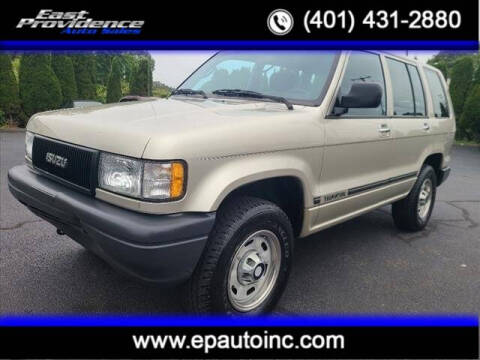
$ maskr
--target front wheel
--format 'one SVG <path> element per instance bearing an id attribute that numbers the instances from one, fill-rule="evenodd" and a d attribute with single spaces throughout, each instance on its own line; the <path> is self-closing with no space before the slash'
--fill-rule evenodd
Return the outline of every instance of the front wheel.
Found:
<path id="1" fill-rule="evenodd" d="M 427 224 L 431 215 L 434 206 L 436 195 L 436 190 L 437 180 L 435 170 L 429 165 L 424 165 L 418 176 L 417 180 L 408 196 L 406 198 L 392 204 L 392 214 L 395 224 L 399 229 L 409 231 L 421 231 Z"/>
<path id="2" fill-rule="evenodd" d="M 278 206 L 266 200 L 250 197 L 238 197 L 230 200 L 219 209 L 215 226 L 211 233 L 206 247 L 187 288 L 188 292 L 187 297 L 189 308 L 196 313 L 219 313 L 237 315 L 259 314 L 269 312 L 278 301 L 285 287 L 290 270 L 293 246 L 293 231 L 288 217 Z"/>

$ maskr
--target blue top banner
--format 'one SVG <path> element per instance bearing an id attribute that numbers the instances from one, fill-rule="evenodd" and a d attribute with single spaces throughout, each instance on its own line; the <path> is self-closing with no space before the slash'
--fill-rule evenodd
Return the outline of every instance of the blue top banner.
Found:
<path id="1" fill-rule="evenodd" d="M 447 40 L 443 41 L 433 40 L 424 41 L 420 40 L 397 40 L 393 41 L 379 40 L 340 40 L 231 40 L 162 40 L 158 41 L 154 40 L 0 40 L 0 51 L 108 51 L 172 50 L 444 50 L 475 51 L 479 50 L 479 42 L 470 40 L 462 41 Z"/>

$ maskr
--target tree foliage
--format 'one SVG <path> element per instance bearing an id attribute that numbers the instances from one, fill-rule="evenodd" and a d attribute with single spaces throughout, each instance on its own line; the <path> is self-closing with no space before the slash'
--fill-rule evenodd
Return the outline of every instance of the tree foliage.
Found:
<path id="1" fill-rule="evenodd" d="M 0 127 L 4 126 L 6 124 L 6 120 L 4 112 L 0 109 Z"/>
<path id="2" fill-rule="evenodd" d="M 47 110 L 58 109 L 62 103 L 62 94 L 60 84 L 56 76 L 51 67 L 51 59 L 50 55 L 33 55 L 29 54 L 22 56 L 20 64 L 19 75 L 19 89 L 24 111 L 29 117 L 35 113 Z"/>
<path id="3" fill-rule="evenodd" d="M 472 83 L 473 75 L 473 63 L 471 57 L 464 57 L 459 59 L 452 68 L 451 73 L 450 91 L 455 112 L 457 117 L 461 117 L 462 112 L 465 101 L 469 90 Z"/>
<path id="4" fill-rule="evenodd" d="M 60 83 L 61 88 L 63 97 L 63 105 L 67 107 L 72 106 L 74 100 L 78 98 L 77 86 L 76 84 L 74 68 L 72 60 L 69 56 L 63 55 L 52 55 L 52 67 Z"/>
<path id="5" fill-rule="evenodd" d="M 465 103 L 463 112 L 460 121 L 460 123 L 464 133 L 464 137 L 465 137 L 469 140 L 474 140 L 480 142 L 480 83 L 474 86 L 467 99 Z"/>
<path id="6" fill-rule="evenodd" d="M 11 122 L 17 119 L 22 113 L 17 80 L 13 71 L 11 59 L 9 55 L 0 55 L 0 108 L 2 111 L 4 117 L 4 121 L 9 121 Z"/>
<path id="7" fill-rule="evenodd" d="M 107 88 L 107 92 L 106 99 L 107 103 L 111 103 L 118 102 L 122 96 L 121 80 L 122 76 L 122 68 L 121 64 L 120 59 L 114 58 L 112 62 L 111 70 L 108 81 Z"/>
<path id="8" fill-rule="evenodd" d="M 136 93 L 147 96 L 152 94 L 153 82 L 152 73 L 154 66 L 154 61 L 147 51 L 142 53 L 126 53 L 114 55 L 107 53 L 72 55 L 57 54 L 53 55 L 19 54 L 9 56 L 0 54 L 0 106 L 3 122 L 15 123 L 21 126 L 25 124 L 27 117 L 37 112 L 71 105 L 74 99 L 95 100 L 105 102 L 108 94 L 108 102 L 117 102 L 122 95 L 130 92 L 130 84 Z"/>
<path id="9" fill-rule="evenodd" d="M 96 99 L 96 85 L 95 87 L 96 80 L 95 71 L 96 73 L 95 57 L 92 55 L 77 55 L 73 57 L 74 61 L 75 76 L 76 80 L 78 95 L 79 99 L 86 100 L 92 100 Z"/>
<path id="10" fill-rule="evenodd" d="M 96 76 L 97 84 L 102 85 L 107 85 L 111 70 L 112 64 L 112 60 L 114 56 L 107 53 L 103 53 L 95 56 L 96 68 Z"/>
<path id="11" fill-rule="evenodd" d="M 130 95 L 151 96 L 152 92 L 152 82 L 150 64 L 149 60 L 147 58 L 143 58 L 139 60 L 139 64 L 135 67 L 132 78 L 130 82 Z"/>

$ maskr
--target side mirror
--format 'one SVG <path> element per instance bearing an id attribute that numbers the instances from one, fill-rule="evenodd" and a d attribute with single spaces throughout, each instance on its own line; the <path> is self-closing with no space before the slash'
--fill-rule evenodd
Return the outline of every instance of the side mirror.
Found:
<path id="1" fill-rule="evenodd" d="M 352 83 L 350 91 L 347 95 L 341 97 L 338 107 L 345 108 L 375 108 L 379 106 L 381 102 L 382 96 L 382 90 L 381 86 L 375 83 L 369 83 L 362 82 L 358 83 Z"/>

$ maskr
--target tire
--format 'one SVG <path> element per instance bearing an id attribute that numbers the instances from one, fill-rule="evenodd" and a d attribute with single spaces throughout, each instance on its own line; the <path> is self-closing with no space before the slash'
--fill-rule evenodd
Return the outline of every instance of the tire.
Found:
<path id="1" fill-rule="evenodd" d="M 228 201 L 217 211 L 217 219 L 201 258 L 186 288 L 186 299 L 189 310 L 198 314 L 212 313 L 216 314 L 243 315 L 263 314 L 271 311 L 283 293 L 291 268 L 294 235 L 291 224 L 286 214 L 274 203 L 254 197 L 237 197 Z M 268 252 L 271 256 L 268 262 Z"/>
<path id="2" fill-rule="evenodd" d="M 437 178 L 434 169 L 429 165 L 424 165 L 421 170 L 419 175 L 412 189 L 407 197 L 392 204 L 392 214 L 395 225 L 402 230 L 413 232 L 423 230 L 428 222 L 434 206 L 436 195 Z M 425 202 L 426 205 L 420 211 L 419 207 L 420 197 L 424 198 L 428 187 L 430 187 L 428 198 Z"/>

